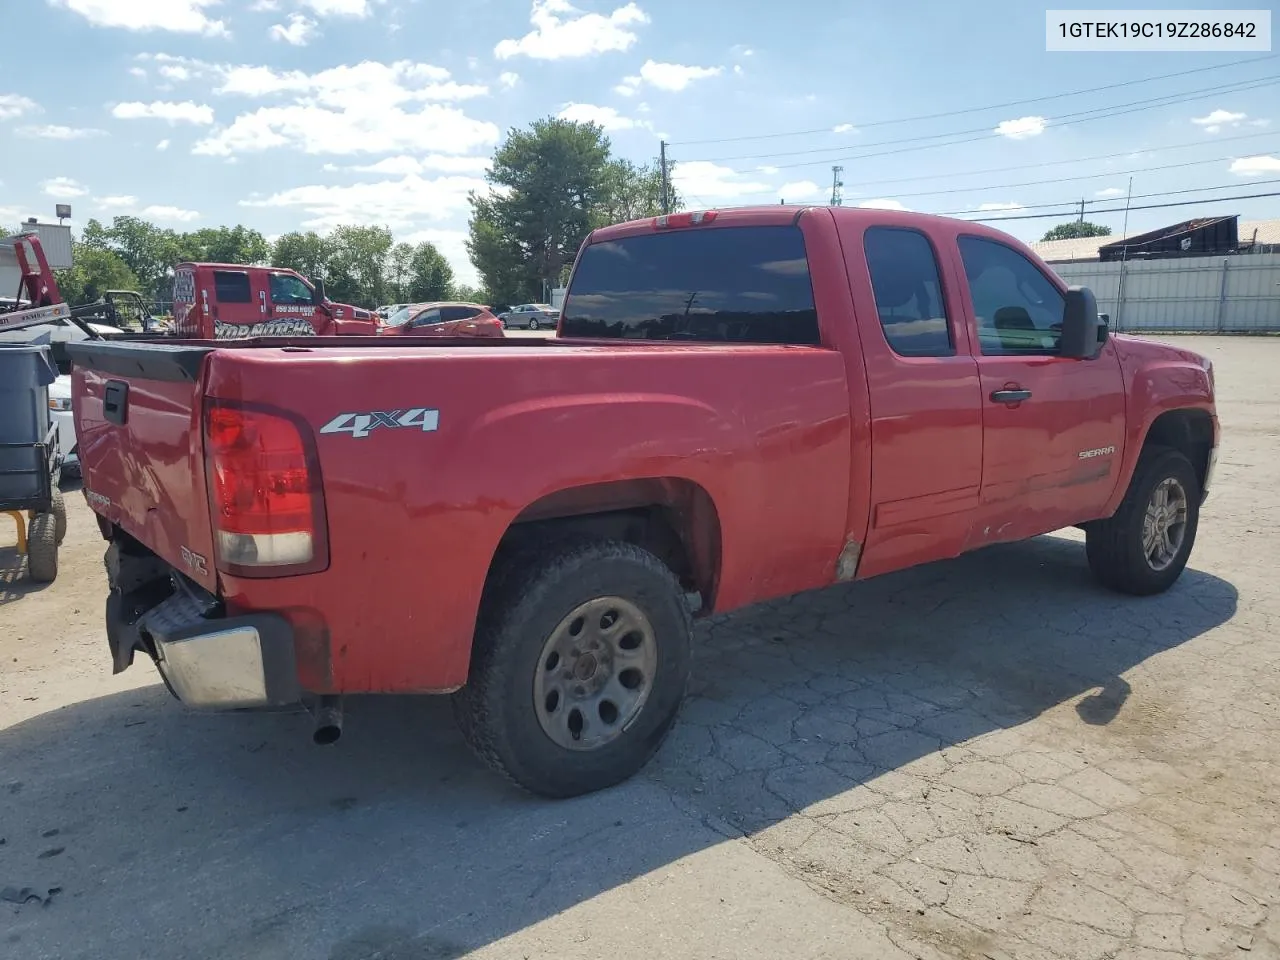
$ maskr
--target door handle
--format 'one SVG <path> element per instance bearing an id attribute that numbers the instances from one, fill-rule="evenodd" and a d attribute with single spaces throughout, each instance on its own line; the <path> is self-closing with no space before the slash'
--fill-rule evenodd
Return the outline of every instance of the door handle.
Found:
<path id="1" fill-rule="evenodd" d="M 1001 389 L 993 392 L 989 397 L 993 402 L 1009 404 L 1016 403 L 1030 399 L 1032 395 L 1031 390 L 1021 389 Z"/>

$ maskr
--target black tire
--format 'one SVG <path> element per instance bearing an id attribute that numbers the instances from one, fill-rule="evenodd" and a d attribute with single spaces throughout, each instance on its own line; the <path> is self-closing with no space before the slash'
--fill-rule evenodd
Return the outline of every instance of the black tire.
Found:
<path id="1" fill-rule="evenodd" d="M 1167 448 L 1152 448 L 1143 451 L 1121 505 L 1112 517 L 1089 524 L 1086 530 L 1086 552 L 1090 568 L 1098 581 L 1110 589 L 1131 595 L 1146 596 L 1165 592 L 1179 578 L 1192 552 L 1197 531 L 1201 489 L 1194 467 L 1181 452 Z M 1176 480 L 1185 492 L 1187 512 L 1182 540 L 1172 561 L 1158 570 L 1149 559 L 1143 545 L 1143 528 L 1147 508 L 1156 487 L 1168 479 Z"/>
<path id="2" fill-rule="evenodd" d="M 51 512 L 55 518 L 55 535 L 56 543 L 60 546 L 65 537 L 67 528 L 67 519 L 65 498 L 61 490 L 55 486 L 52 491 Z"/>
<path id="3" fill-rule="evenodd" d="M 51 583 L 56 579 L 58 568 L 58 546 L 56 534 L 57 521 L 52 513 L 40 513 L 30 520 L 28 531 L 28 574 L 31 580 L 38 583 Z"/>
<path id="4" fill-rule="evenodd" d="M 539 328 L 539 323 L 537 319 L 531 318 L 528 323 L 528 329 L 531 331 L 537 331 Z"/>
<path id="5" fill-rule="evenodd" d="M 510 557 L 499 566 L 485 592 L 473 649 L 469 681 L 453 698 L 455 717 L 467 743 L 482 761 L 524 789 L 543 797 L 565 798 L 594 792 L 627 780 L 646 765 L 673 727 L 685 694 L 691 670 L 691 618 L 681 585 L 668 567 L 648 552 L 624 541 L 570 541 L 532 555 Z M 646 701 L 625 729 L 612 740 L 592 750 L 570 750 L 554 742 L 542 728 L 535 709 L 534 678 L 541 665 L 544 644 L 562 620 L 583 603 L 608 596 L 618 596 L 637 606 L 649 620 L 657 648 L 657 664 Z"/>

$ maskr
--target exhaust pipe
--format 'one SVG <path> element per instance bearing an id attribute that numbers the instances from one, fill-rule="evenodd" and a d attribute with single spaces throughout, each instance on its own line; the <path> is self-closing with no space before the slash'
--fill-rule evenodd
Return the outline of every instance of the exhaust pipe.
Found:
<path id="1" fill-rule="evenodd" d="M 313 734 L 313 742 L 318 745 L 327 745 L 335 743 L 341 737 L 343 720 L 343 710 L 341 698 L 334 695 L 323 695 L 319 699 L 314 715 L 315 719 L 315 726 Z"/>

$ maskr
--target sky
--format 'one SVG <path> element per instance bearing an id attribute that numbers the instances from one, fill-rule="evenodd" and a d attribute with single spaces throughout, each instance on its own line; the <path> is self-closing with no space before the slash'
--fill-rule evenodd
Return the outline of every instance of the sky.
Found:
<path id="1" fill-rule="evenodd" d="M 834 163 L 842 164 L 843 203 L 969 216 L 1063 215 L 994 224 L 1025 241 L 1037 239 L 1083 199 L 1087 218 L 1121 231 L 1130 176 L 1133 207 L 1190 200 L 1215 202 L 1130 212 L 1130 233 L 1201 216 L 1280 217 L 1280 198 L 1218 199 L 1280 190 L 1280 55 L 1253 53 L 1046 53 L 1044 6 L 1003 0 L 895 3 L 744 0 L 8 0 L 2 13 L 6 37 L 34 39 L 0 84 L 0 225 L 33 216 L 52 222 L 56 203 L 72 204 L 71 226 L 128 212 L 179 230 L 243 222 L 268 236 L 351 223 L 388 225 L 398 240 L 435 242 L 464 282 L 476 281 L 464 247 L 471 190 L 485 191 L 488 159 L 508 130 L 550 115 L 602 124 L 617 156 L 655 162 L 665 138 L 677 185 L 691 208 L 831 200 Z M 1236 7 L 1198 0 L 1197 9 Z"/>

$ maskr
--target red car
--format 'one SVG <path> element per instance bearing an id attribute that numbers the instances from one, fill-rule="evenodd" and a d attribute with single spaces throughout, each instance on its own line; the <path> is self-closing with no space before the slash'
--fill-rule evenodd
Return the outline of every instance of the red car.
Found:
<path id="1" fill-rule="evenodd" d="M 405 305 L 379 325 L 378 334 L 397 336 L 458 336 L 503 337 L 503 325 L 487 306 L 463 302 L 428 302 Z"/>

